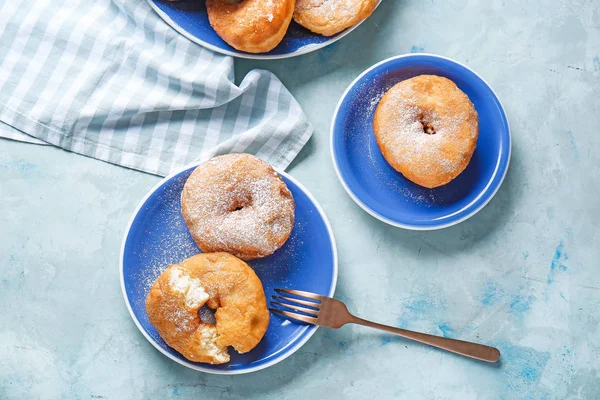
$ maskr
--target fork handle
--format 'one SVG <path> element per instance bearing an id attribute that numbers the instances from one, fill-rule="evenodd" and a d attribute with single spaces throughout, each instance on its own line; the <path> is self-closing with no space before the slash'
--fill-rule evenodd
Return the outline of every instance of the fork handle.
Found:
<path id="1" fill-rule="evenodd" d="M 392 333 L 402 337 L 426 344 L 435 347 L 476 359 L 492 363 L 498 361 L 500 357 L 500 351 L 496 348 L 471 342 L 436 336 L 389 326 L 369 321 L 356 317 L 351 321 L 354 323 Z"/>

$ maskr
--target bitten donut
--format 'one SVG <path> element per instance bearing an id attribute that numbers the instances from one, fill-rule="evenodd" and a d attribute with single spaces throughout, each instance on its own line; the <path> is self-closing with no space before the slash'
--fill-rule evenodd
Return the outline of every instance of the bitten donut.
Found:
<path id="1" fill-rule="evenodd" d="M 217 364 L 227 363 L 230 359 L 227 347 L 231 346 L 240 353 L 245 353 L 255 348 L 266 332 L 269 322 L 269 314 L 262 284 L 252 269 L 246 263 L 227 253 L 206 253 L 191 257 L 178 264 L 169 266 L 155 281 L 146 298 L 146 310 L 150 322 L 169 346 L 176 350 L 190 361 Z M 212 325 L 204 322 L 200 319 L 198 311 L 205 304 L 215 311 L 216 324 Z"/>
<path id="2" fill-rule="evenodd" d="M 207 11 L 210 24 L 219 36 L 226 42 L 237 50 L 253 53 L 268 52 L 277 46 L 283 38 L 291 21 L 296 0 L 206 0 Z"/>
<path id="3" fill-rule="evenodd" d="M 379 0 L 296 0 L 296 5 L 293 17 L 297 23 L 313 32 L 326 36 L 331 36 L 340 32 L 356 24 L 369 17 L 373 12 L 378 4 Z"/>
<path id="4" fill-rule="evenodd" d="M 459 175 L 469 163 L 476 147 L 479 132 L 478 115 L 474 106 L 467 96 L 449 79 L 432 75 L 422 75 L 401 82 L 392 87 L 383 97 L 376 108 L 373 125 L 376 141 L 384 157 L 390 165 L 414 183 L 429 188 L 433 188 L 446 184 Z"/>
<path id="5" fill-rule="evenodd" d="M 281 247 L 290 236 L 294 223 L 295 204 L 292 195 L 283 180 L 270 165 L 254 156 L 247 154 L 229 154 L 213 158 L 198 166 L 186 181 L 182 193 L 181 201 L 183 218 L 194 240 L 203 252 L 228 252 L 244 260 L 249 260 L 268 256 Z"/>

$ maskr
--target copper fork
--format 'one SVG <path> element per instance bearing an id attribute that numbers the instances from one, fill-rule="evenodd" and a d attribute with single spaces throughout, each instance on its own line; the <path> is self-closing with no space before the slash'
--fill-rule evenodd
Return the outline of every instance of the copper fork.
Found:
<path id="1" fill-rule="evenodd" d="M 436 336 L 383 325 L 359 318 L 351 314 L 344 303 L 332 298 L 305 291 L 284 289 L 275 289 L 276 293 L 292 295 L 292 297 L 273 295 L 272 305 L 281 307 L 285 309 L 273 308 L 268 309 L 273 312 L 289 318 L 311 324 L 337 329 L 349 323 L 353 323 L 385 331 L 409 339 L 465 356 L 492 363 L 498 361 L 501 353 L 496 348 L 471 342 Z"/>

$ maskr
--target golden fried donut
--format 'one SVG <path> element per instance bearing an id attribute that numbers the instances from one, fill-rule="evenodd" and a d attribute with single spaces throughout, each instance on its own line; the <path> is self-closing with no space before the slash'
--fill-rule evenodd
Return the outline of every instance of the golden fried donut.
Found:
<path id="1" fill-rule="evenodd" d="M 189 177 L 183 188 L 181 200 L 183 218 L 194 240 L 203 252 L 225 251 L 245 260 L 268 256 L 281 247 L 290 236 L 294 223 L 295 204 L 292 195 L 283 180 L 270 165 L 254 156 L 247 154 L 229 154 L 213 158 L 198 166 Z"/>
<path id="2" fill-rule="evenodd" d="M 459 175 L 468 165 L 475 149 L 479 131 L 477 111 L 468 97 L 449 79 L 432 75 L 422 75 L 401 82 L 392 87 L 382 98 L 376 109 L 373 125 L 377 143 L 384 157 L 390 165 L 414 183 L 429 188 L 433 188 L 446 184 Z"/>
<path id="3" fill-rule="evenodd" d="M 227 253 L 206 253 L 194 256 L 185 260 L 180 264 L 170 265 L 155 281 L 146 298 L 146 310 L 150 322 L 169 346 L 176 350 L 190 361 L 216 364 L 227 363 L 230 359 L 227 346 L 232 346 L 240 353 L 245 353 L 255 348 L 266 332 L 269 322 L 269 314 L 261 281 L 246 263 Z M 205 304 L 215 311 L 216 326 L 201 321 L 198 311 Z"/>
<path id="4" fill-rule="evenodd" d="M 237 50 L 253 53 L 268 52 L 277 46 L 283 38 L 291 21 L 296 0 L 206 0 L 208 16 L 211 26 L 222 39 Z"/>
<path id="5" fill-rule="evenodd" d="M 373 12 L 378 4 L 379 0 L 296 0 L 296 5 L 293 17 L 297 23 L 313 32 L 327 36 L 331 36 L 340 32 L 356 24 L 369 17 Z"/>

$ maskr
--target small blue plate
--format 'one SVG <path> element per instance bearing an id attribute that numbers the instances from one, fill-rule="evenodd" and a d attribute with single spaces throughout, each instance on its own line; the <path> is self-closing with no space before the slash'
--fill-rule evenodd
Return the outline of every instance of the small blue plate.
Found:
<path id="1" fill-rule="evenodd" d="M 332 121 L 331 132 L 331 147 L 333 163 L 342 185 L 355 202 L 371 215 L 393 226 L 416 230 L 432 230 L 451 226 L 465 220 L 479 211 L 490 201 L 500 187 L 508 168 L 511 150 L 511 136 L 508 120 L 500 101 L 491 88 L 480 76 L 462 64 L 443 57 L 427 54 L 412 54 L 390 58 L 371 67 L 354 80 L 340 99 Z M 374 113 L 379 101 L 385 92 L 398 82 L 423 74 L 439 75 L 452 80 L 470 99 L 478 112 L 480 131 L 476 149 L 468 166 L 460 175 L 448 184 L 434 189 L 428 189 L 412 183 L 391 167 L 382 156 L 375 139 L 372 124 Z"/>
<path id="2" fill-rule="evenodd" d="M 280 44 L 270 52 L 258 54 L 248 53 L 237 50 L 229 45 L 219 37 L 210 25 L 207 14 L 205 1 L 195 0 L 182 0 L 175 2 L 156 0 L 148 0 L 149 3 L 162 19 L 181 34 L 192 41 L 218 53 L 242 58 L 257 59 L 279 59 L 297 56 L 317 50 L 337 41 L 348 34 L 361 24 L 360 23 L 335 35 L 327 37 L 312 32 L 300 26 L 292 20 L 287 32 Z"/>
<path id="3" fill-rule="evenodd" d="M 240 374 L 259 370 L 270 366 L 286 358 L 300 348 L 316 332 L 317 326 L 294 323 L 272 314 L 267 332 L 257 347 L 246 354 L 239 354 L 230 347 L 231 360 L 228 364 L 214 365 L 190 362 L 166 344 L 149 322 L 145 309 L 145 298 L 154 281 L 168 265 L 177 263 L 200 252 L 190 235 L 181 216 L 180 197 L 183 186 L 197 164 L 166 178 L 153 188 L 141 202 L 134 213 L 125 234 L 121 251 L 121 283 L 124 297 L 132 318 L 144 336 L 160 351 L 173 360 L 192 369 L 215 374 Z M 337 278 L 337 253 L 333 234 L 324 213 L 316 201 L 305 188 L 289 175 L 279 172 L 293 195 L 296 204 L 295 223 L 291 236 L 282 248 L 269 257 L 248 262 L 261 280 L 268 300 L 274 293 L 274 288 L 293 288 L 333 296 Z"/>

